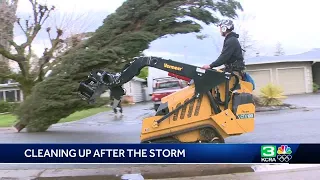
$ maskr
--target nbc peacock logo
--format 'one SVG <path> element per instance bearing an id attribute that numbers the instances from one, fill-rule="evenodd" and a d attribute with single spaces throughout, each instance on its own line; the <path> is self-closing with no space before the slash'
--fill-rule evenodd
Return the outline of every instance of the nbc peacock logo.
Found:
<path id="1" fill-rule="evenodd" d="M 292 158 L 292 152 L 291 148 L 287 145 L 280 145 L 282 146 L 278 147 L 277 154 L 277 159 L 281 162 L 289 162 Z"/>

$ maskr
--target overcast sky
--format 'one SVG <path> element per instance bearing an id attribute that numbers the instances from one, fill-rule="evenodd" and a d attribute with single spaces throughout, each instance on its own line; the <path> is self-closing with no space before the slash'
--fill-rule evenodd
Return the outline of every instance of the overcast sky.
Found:
<path id="1" fill-rule="evenodd" d="M 290 0 L 240 0 L 244 9 L 243 13 L 252 15 L 254 18 L 241 23 L 247 29 L 255 42 L 255 47 L 259 50 L 261 54 L 272 55 L 275 50 L 275 46 L 278 41 L 282 44 L 286 54 L 294 54 L 303 52 L 315 48 L 319 48 L 320 36 L 320 25 L 316 16 L 320 3 L 319 1 L 313 0 L 296 1 Z M 209 63 L 217 58 L 219 50 L 216 45 L 222 42 L 222 37 L 218 36 L 218 29 L 213 27 L 205 27 L 204 33 L 212 36 L 204 40 L 199 40 L 193 35 L 179 35 L 155 41 L 151 44 L 151 48 L 147 50 L 147 55 L 155 55 L 195 64 L 204 64 Z M 125 0 L 92 0 L 88 1 L 82 0 L 46 0 L 47 3 L 57 6 L 56 12 L 63 14 L 72 12 L 73 16 L 76 17 L 87 13 L 90 17 L 86 19 L 87 24 L 84 30 L 89 31 L 93 31 L 101 25 L 104 18 L 110 13 L 114 12 Z M 45 45 L 49 46 L 45 34 L 43 32 L 35 42 L 36 53 L 41 54 Z M 24 16 L 29 13 L 30 8 L 28 0 L 20 0 L 18 11 L 18 15 Z M 15 33 L 17 41 L 22 41 L 23 37 L 16 28 Z M 58 16 L 54 16 L 59 20 Z"/>

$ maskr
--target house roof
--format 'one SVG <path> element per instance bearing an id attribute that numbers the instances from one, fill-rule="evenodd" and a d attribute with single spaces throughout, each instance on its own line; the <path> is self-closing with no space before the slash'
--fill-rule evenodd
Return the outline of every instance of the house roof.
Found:
<path id="1" fill-rule="evenodd" d="M 275 56 L 262 56 L 251 58 L 245 60 L 246 65 L 263 64 L 271 63 L 290 62 L 320 62 L 320 48 L 316 48 L 304 53 L 291 55 Z"/>
<path id="2" fill-rule="evenodd" d="M 18 85 L 20 84 L 16 83 L 11 83 L 7 84 L 0 84 L 0 89 L 11 88 L 18 88 Z"/>

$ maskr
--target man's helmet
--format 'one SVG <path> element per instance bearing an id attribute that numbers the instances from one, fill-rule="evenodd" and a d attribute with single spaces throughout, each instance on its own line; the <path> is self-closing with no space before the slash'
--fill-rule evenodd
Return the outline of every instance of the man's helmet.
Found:
<path id="1" fill-rule="evenodd" d="M 223 20 L 219 22 L 218 25 L 219 26 L 222 28 L 222 32 L 226 32 L 228 30 L 232 31 L 233 29 L 234 31 L 234 26 L 233 21 L 229 20 Z"/>

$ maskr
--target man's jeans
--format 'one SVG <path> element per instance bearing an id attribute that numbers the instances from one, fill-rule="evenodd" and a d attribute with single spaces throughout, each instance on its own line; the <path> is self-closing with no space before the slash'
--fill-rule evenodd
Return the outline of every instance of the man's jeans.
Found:
<path id="1" fill-rule="evenodd" d="M 117 108 L 116 110 L 117 107 L 120 108 L 120 113 L 122 113 L 121 100 L 114 99 L 113 102 L 112 108 L 113 108 L 114 113 L 117 113 Z"/>

